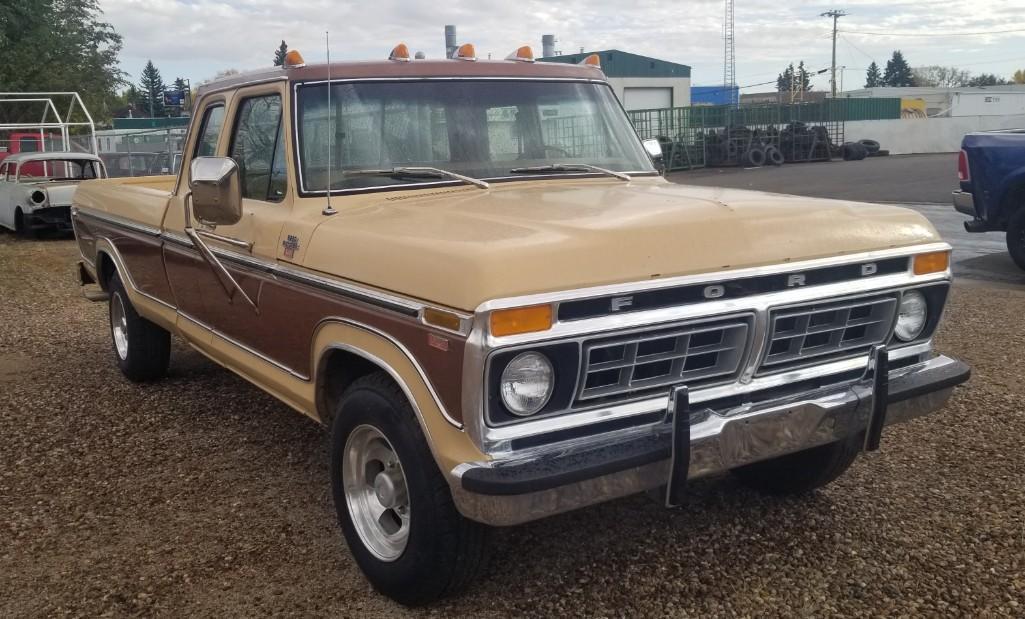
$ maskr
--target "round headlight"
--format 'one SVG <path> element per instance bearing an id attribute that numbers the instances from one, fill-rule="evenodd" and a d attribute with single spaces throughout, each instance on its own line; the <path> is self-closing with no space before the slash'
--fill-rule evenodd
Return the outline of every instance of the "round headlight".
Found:
<path id="1" fill-rule="evenodd" d="M 30 197 L 33 203 L 38 204 L 42 204 L 46 200 L 46 196 L 44 192 L 40 190 L 36 190 L 32 192 Z"/>
<path id="2" fill-rule="evenodd" d="M 554 386 L 554 371 L 551 363 L 545 355 L 535 352 L 525 352 L 516 356 L 503 370 L 500 381 L 501 398 L 506 408 L 513 414 L 519 416 L 530 416 L 541 410 L 551 397 Z"/>
<path id="3" fill-rule="evenodd" d="M 921 292 L 913 290 L 905 292 L 902 296 L 900 303 L 899 314 L 894 331 L 897 338 L 906 342 L 914 340 L 921 335 L 927 319 L 928 307 L 926 299 Z"/>

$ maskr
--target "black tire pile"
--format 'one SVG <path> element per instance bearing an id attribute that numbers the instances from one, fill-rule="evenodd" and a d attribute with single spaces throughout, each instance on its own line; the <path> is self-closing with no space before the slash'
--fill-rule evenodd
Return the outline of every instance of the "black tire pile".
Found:
<path id="1" fill-rule="evenodd" d="M 889 151 L 881 149 L 878 141 L 868 139 L 864 139 L 857 142 L 845 142 L 840 149 L 840 154 L 845 161 L 852 161 L 865 159 L 867 157 L 885 156 L 889 155 Z"/>
<path id="2" fill-rule="evenodd" d="M 781 130 L 773 125 L 763 129 L 751 129 L 745 126 L 709 131 L 704 135 L 705 143 L 706 166 L 739 165 L 747 167 L 760 167 L 764 165 L 781 165 L 785 162 L 829 161 L 838 149 L 831 141 L 827 129 L 823 126 L 810 126 L 800 122 L 791 122 Z"/>

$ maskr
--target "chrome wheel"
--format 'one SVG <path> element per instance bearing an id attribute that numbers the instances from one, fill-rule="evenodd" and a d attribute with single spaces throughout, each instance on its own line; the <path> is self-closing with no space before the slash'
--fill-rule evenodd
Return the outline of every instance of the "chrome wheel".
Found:
<path id="1" fill-rule="evenodd" d="M 360 425 L 354 429 L 346 440 L 342 470 L 343 485 L 348 512 L 354 527 L 366 548 L 380 560 L 388 562 L 398 559 L 405 549 L 408 539 L 410 524 L 410 507 L 406 480 L 401 463 L 390 442 L 377 428 L 369 425 Z"/>
<path id="2" fill-rule="evenodd" d="M 111 298 L 111 314 L 110 319 L 113 338 L 117 353 L 122 360 L 126 360 L 128 355 L 128 331 L 126 314 L 122 298 L 120 292 L 114 292 Z"/>

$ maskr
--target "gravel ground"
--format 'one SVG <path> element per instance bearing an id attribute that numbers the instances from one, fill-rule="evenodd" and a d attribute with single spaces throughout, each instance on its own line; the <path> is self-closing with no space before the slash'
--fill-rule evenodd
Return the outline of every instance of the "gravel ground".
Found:
<path id="1" fill-rule="evenodd" d="M 346 550 L 330 501 L 325 434 L 314 424 L 178 343 L 174 351 L 170 378 L 151 386 L 130 385 L 117 373 L 106 328 L 106 306 L 82 300 L 74 284 L 72 241 L 22 241 L 0 233 L 0 494 L 0 617 L 125 615 L 246 616 L 270 614 L 358 616 L 431 615 L 489 617 L 537 615 L 626 616 L 1024 615 L 1025 607 L 1025 424 L 1023 375 L 1025 291 L 965 283 L 955 288 L 939 347 L 974 366 L 973 382 L 958 391 L 946 412 L 887 431 L 881 452 L 862 458 L 845 477 L 812 497 L 780 500 L 755 495 L 726 478 L 695 483 L 687 507 L 668 512 L 645 497 L 634 497 L 495 533 L 491 565 L 467 594 L 421 611 L 404 610 L 370 590 Z"/>

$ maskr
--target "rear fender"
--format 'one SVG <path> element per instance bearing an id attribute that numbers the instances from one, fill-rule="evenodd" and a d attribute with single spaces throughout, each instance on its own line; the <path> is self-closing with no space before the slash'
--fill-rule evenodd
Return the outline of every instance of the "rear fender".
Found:
<path id="1" fill-rule="evenodd" d="M 98 236 L 95 241 L 96 251 L 96 257 L 93 263 L 97 279 L 103 289 L 107 291 L 108 284 L 104 277 L 109 267 L 118 273 L 123 283 L 131 303 L 138 313 L 145 318 L 172 332 L 177 332 L 176 323 L 176 312 L 175 308 L 154 297 L 142 292 L 136 285 L 125 263 L 113 242 L 107 237 Z"/>

